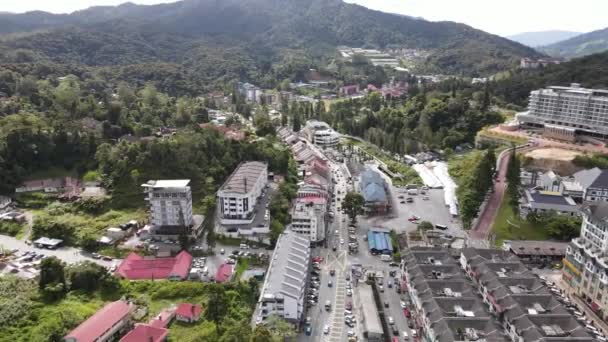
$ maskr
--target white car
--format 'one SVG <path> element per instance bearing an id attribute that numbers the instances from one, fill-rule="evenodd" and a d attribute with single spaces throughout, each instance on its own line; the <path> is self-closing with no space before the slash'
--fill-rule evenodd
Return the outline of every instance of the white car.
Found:
<path id="1" fill-rule="evenodd" d="M 220 254 L 224 255 L 225 253 L 225 249 L 222 248 L 220 251 Z"/>
<path id="2" fill-rule="evenodd" d="M 407 305 L 404 301 L 401 301 L 400 304 L 401 308 L 404 309 L 408 306 Z"/>
<path id="3" fill-rule="evenodd" d="M 348 330 L 347 335 L 349 336 L 347 337 L 351 337 L 355 336 L 355 332 L 352 330 Z"/>
<path id="4" fill-rule="evenodd" d="M 323 332 L 324 332 L 325 335 L 328 335 L 330 331 L 330 327 L 329 325 L 325 325 L 324 328 Z"/>
<path id="5" fill-rule="evenodd" d="M 389 316 L 388 319 L 388 321 L 390 325 L 394 325 L 395 323 L 395 322 L 392 316 Z"/>
<path id="6" fill-rule="evenodd" d="M 351 289 L 347 289 L 346 294 L 346 295 L 350 297 L 351 295 L 352 297 L 352 290 Z"/>
<path id="7" fill-rule="evenodd" d="M 343 245 L 345 241 L 344 240 L 342 237 L 340 240 L 340 244 L 342 244 Z"/>

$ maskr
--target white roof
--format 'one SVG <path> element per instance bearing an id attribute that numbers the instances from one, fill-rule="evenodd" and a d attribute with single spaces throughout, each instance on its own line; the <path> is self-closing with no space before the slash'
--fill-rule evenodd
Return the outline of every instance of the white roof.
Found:
<path id="1" fill-rule="evenodd" d="M 180 180 L 152 180 L 145 184 L 142 184 L 142 187 L 159 188 L 180 188 L 188 186 L 190 180 L 184 179 Z"/>

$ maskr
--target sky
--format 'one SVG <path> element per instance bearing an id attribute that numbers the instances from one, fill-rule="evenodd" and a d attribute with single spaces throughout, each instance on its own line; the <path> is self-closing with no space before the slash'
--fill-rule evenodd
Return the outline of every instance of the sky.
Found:
<path id="1" fill-rule="evenodd" d="M 580 32 L 586 32 L 607 27 L 608 0 L 577 0 L 573 2 L 569 0 L 345 0 L 346 2 L 355 3 L 374 9 L 386 12 L 398 13 L 427 19 L 433 21 L 449 20 L 464 23 L 491 33 L 506 36 L 516 33 L 559 29 Z M 92 6 L 105 5 L 117 5 L 127 0 L 0 0 L 0 11 L 13 12 L 19 13 L 34 10 L 40 10 L 56 13 L 68 13 Z M 138 4 L 151 4 L 173 2 L 177 0 L 131 0 Z"/>

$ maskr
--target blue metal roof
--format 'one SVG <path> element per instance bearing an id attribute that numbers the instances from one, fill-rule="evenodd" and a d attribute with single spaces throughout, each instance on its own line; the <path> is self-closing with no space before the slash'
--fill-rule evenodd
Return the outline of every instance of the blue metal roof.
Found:
<path id="1" fill-rule="evenodd" d="M 368 237 L 368 245 L 370 250 L 374 250 L 376 251 L 383 252 L 387 251 L 391 253 L 393 252 L 393 249 L 391 239 L 389 233 L 376 231 L 368 231 L 367 235 Z"/>

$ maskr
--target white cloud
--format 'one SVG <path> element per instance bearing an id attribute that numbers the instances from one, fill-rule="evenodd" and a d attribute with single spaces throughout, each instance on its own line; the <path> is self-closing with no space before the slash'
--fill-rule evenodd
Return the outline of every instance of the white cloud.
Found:
<path id="1" fill-rule="evenodd" d="M 437 21 L 446 20 L 464 23 L 491 33 L 502 35 L 508 35 L 523 32 L 549 30 L 557 29 L 584 32 L 595 30 L 607 27 L 606 13 L 608 13 L 608 0 L 579 0 L 575 2 L 564 0 L 346 0 L 346 2 L 355 3 L 378 10 L 422 17 L 428 20 Z"/>

